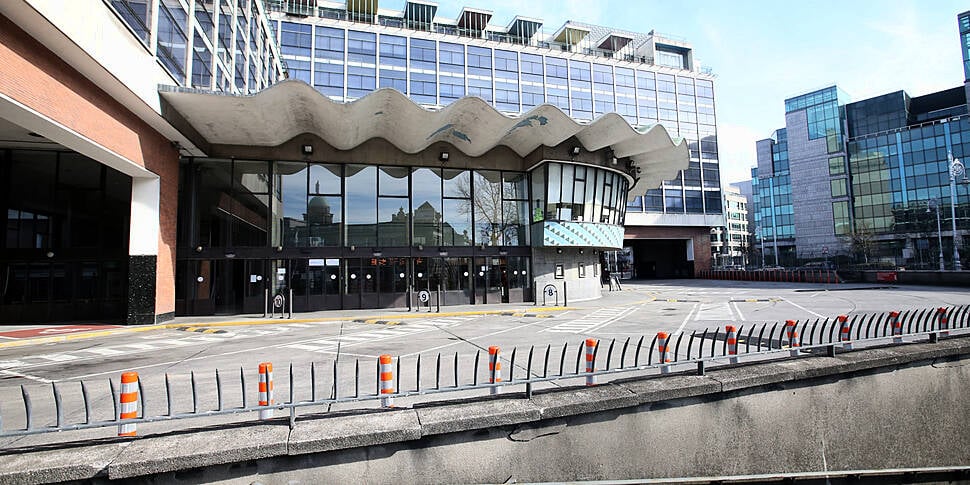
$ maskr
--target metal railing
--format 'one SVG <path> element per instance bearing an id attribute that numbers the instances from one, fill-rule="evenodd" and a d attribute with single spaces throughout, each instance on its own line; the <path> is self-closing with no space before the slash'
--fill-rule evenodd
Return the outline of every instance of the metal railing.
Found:
<path id="1" fill-rule="evenodd" d="M 114 381 L 108 378 L 108 395 L 113 403 L 111 419 L 95 420 L 89 382 L 78 380 L 81 402 L 67 406 L 63 397 L 64 387 L 76 383 L 50 383 L 54 409 L 53 425 L 36 425 L 33 394 L 24 385 L 20 386 L 25 424 L 24 428 L 6 429 L 0 414 L 0 437 L 7 437 L 273 410 L 289 410 L 289 426 L 295 426 L 298 409 L 315 406 L 393 399 L 480 390 L 496 393 L 511 386 L 524 386 L 524 398 L 531 398 L 535 384 L 586 378 L 588 384 L 596 381 L 596 377 L 656 370 L 666 374 L 676 367 L 695 366 L 698 374 L 704 374 L 706 364 L 713 361 L 735 364 L 743 357 L 753 358 L 822 353 L 833 356 L 838 346 L 848 352 L 857 343 L 881 343 L 888 338 L 894 344 L 902 343 L 904 337 L 927 337 L 931 343 L 952 331 L 970 328 L 970 304 L 954 307 L 860 314 L 812 320 L 765 323 L 739 327 L 711 328 L 673 335 L 662 332 L 652 336 L 605 341 L 588 339 L 576 345 L 513 348 L 506 360 L 496 347 L 492 356 L 477 350 L 473 357 L 455 352 L 452 356 L 438 353 L 432 358 L 418 353 L 413 359 L 397 357 L 391 374 L 390 355 L 383 356 L 385 369 L 378 360 L 371 382 L 366 369 L 369 364 L 358 359 L 351 364 L 335 361 L 325 369 L 311 362 L 308 380 L 297 381 L 292 363 L 288 369 L 288 399 L 282 403 L 274 403 L 271 393 L 264 406 L 250 402 L 250 389 L 245 370 L 240 366 L 237 384 L 230 389 L 225 384 L 225 373 L 215 370 L 216 409 L 202 409 L 195 371 L 189 373 L 190 411 L 176 411 L 173 379 L 164 374 L 164 395 L 156 397 L 164 402 L 164 414 L 146 414 L 147 406 L 156 406 L 139 379 L 137 385 L 137 419 L 123 419 L 120 404 L 125 401 Z M 273 389 L 271 372 L 260 374 L 260 393 L 259 400 L 265 400 L 264 389 Z M 69 424 L 64 417 L 65 408 L 83 411 L 83 420 Z M 238 405 L 227 404 L 227 393 L 239 389 Z M 502 382 L 498 362 L 507 362 L 508 378 Z M 309 399 L 297 399 L 296 389 L 309 390 Z M 406 362 L 410 373 L 403 383 L 401 371 Z M 341 377 L 354 377 L 349 385 L 341 385 Z M 329 384 L 319 385 L 323 374 L 329 374 Z M 423 376 L 434 376 L 430 384 Z M 181 407 L 189 407 L 189 402 L 180 402 Z M 11 407 L 5 404 L 8 417 Z"/>

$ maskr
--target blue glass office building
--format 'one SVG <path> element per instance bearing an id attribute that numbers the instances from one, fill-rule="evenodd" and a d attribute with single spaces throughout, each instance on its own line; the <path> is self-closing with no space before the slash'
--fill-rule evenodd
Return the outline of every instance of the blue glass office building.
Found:
<path id="1" fill-rule="evenodd" d="M 808 261 L 837 258 L 844 262 L 925 269 L 954 268 L 954 246 L 963 263 L 970 254 L 965 235 L 970 228 L 970 198 L 966 176 L 950 169 L 970 154 L 970 119 L 967 102 L 967 85 L 912 98 L 902 90 L 851 103 L 835 85 L 786 100 L 786 128 L 777 131 L 774 138 L 758 141 L 758 167 L 752 171 L 756 232 L 755 247 L 762 252 L 765 263 L 792 266 Z M 962 42 L 970 38 L 970 12 L 959 15 Z M 964 50 L 964 61 L 970 51 Z"/>

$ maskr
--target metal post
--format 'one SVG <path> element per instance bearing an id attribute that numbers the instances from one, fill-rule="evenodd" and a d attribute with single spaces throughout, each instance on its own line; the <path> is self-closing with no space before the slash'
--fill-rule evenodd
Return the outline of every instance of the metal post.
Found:
<path id="1" fill-rule="evenodd" d="M 563 306 L 568 306 L 567 293 L 567 285 L 565 281 L 563 283 Z"/>
<path id="2" fill-rule="evenodd" d="M 293 311 L 293 290 L 291 287 L 289 290 L 289 303 L 288 307 L 289 311 L 288 319 L 292 319 Z"/>
<path id="3" fill-rule="evenodd" d="M 958 246 L 958 236 L 956 224 L 956 216 L 955 207 L 957 203 L 956 180 L 958 177 L 965 176 L 965 169 L 963 164 L 959 159 L 953 158 L 952 153 L 948 153 L 948 158 L 950 162 L 949 166 L 951 201 L 951 218 L 953 238 L 953 251 L 954 271 L 962 271 L 962 266 L 959 255 Z"/>
<path id="4" fill-rule="evenodd" d="M 265 287 L 264 292 L 264 309 L 263 318 L 266 318 L 269 312 L 269 289 Z"/>
<path id="5" fill-rule="evenodd" d="M 940 217 L 940 206 L 941 202 L 936 199 L 931 199 L 928 203 L 930 207 L 935 209 L 936 213 L 937 227 L 938 238 L 939 254 L 938 260 L 939 264 L 939 271 L 945 271 L 944 260 L 944 256 L 942 242 L 942 235 Z"/>

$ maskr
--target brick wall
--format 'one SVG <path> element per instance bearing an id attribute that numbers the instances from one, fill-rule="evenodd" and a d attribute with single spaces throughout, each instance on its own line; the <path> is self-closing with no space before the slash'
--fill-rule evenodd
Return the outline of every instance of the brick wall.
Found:
<path id="1" fill-rule="evenodd" d="M 174 311 L 174 270 L 176 231 L 178 168 L 178 152 L 172 147 L 167 139 L 29 35 L 4 16 L 0 16 L 0 80 L 0 93 L 61 124 L 156 174 L 160 177 L 160 231 L 155 308 L 157 315 Z"/>

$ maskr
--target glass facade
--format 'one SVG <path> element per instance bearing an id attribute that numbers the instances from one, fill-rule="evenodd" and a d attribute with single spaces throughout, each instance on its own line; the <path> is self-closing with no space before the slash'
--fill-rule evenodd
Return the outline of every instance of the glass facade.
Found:
<path id="1" fill-rule="evenodd" d="M 530 269 L 531 241 L 530 224 L 547 220 L 620 225 L 629 180 L 613 170 L 549 161 L 531 172 L 350 164 L 298 161 L 195 159 L 186 160 L 181 167 L 177 309 L 178 314 L 260 311 L 264 292 L 293 294 L 295 311 L 331 308 L 406 306 L 412 291 L 441 288 L 443 304 L 524 301 L 532 299 Z"/>
<path id="2" fill-rule="evenodd" d="M 78 153 L 28 150 L 0 150 L 0 216 L 6 233 L 0 243 L 0 323 L 21 323 L 27 321 L 74 321 L 92 319 L 119 321 L 124 318 L 127 305 L 129 220 L 131 197 L 131 178 Z"/>
<path id="3" fill-rule="evenodd" d="M 674 74 L 610 63 L 596 62 L 569 53 L 544 50 L 529 52 L 501 49 L 501 43 L 471 44 L 460 37 L 439 40 L 415 36 L 402 36 L 399 30 L 386 33 L 379 29 L 371 33 L 335 26 L 314 25 L 288 20 L 277 20 L 281 50 L 290 78 L 302 79 L 335 101 L 354 100 L 381 86 L 397 89 L 419 104 L 438 107 L 447 105 L 464 96 L 477 96 L 504 113 L 521 114 L 543 103 L 555 105 L 579 122 L 588 122 L 610 112 L 618 113 L 634 126 L 647 126 L 661 122 L 672 136 L 686 138 L 691 154 L 690 167 L 675 178 L 664 182 L 663 187 L 645 194 L 654 203 L 629 205 L 629 210 L 678 214 L 718 214 L 722 213 L 713 85 L 712 81 L 688 71 L 682 54 L 675 54 L 677 67 L 685 71 Z"/>
<path id="4" fill-rule="evenodd" d="M 177 85 L 206 90 L 253 93 L 271 85 L 283 78 L 283 69 L 277 47 L 276 36 L 266 19 L 261 2 L 257 0 L 160 0 L 156 2 L 132 0 L 112 0 L 106 3 L 150 52 L 154 52 L 158 60 Z M 301 68 L 309 68 L 309 59 L 294 59 L 295 72 L 291 72 L 291 77 L 305 79 L 310 76 L 302 76 Z M 292 47 L 301 41 L 289 32 L 281 38 Z"/>
<path id="5" fill-rule="evenodd" d="M 795 227 L 787 133 L 787 129 L 780 129 L 775 132 L 771 146 L 771 159 L 772 173 L 767 176 L 760 176 L 757 168 L 752 169 L 753 218 L 755 223 L 754 234 L 754 243 L 766 253 L 772 255 L 767 258 L 766 264 L 791 264 L 784 255 L 791 255 L 796 234 Z"/>

